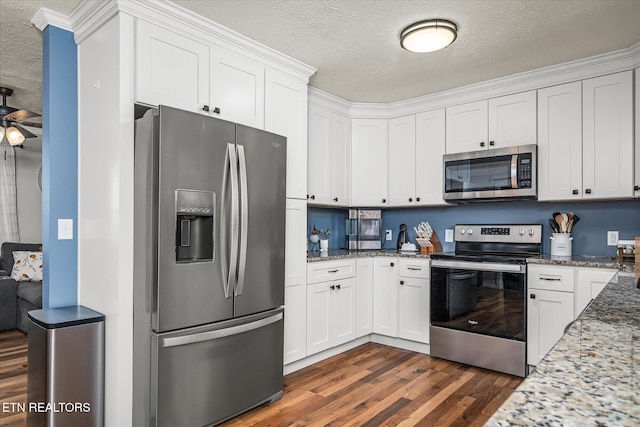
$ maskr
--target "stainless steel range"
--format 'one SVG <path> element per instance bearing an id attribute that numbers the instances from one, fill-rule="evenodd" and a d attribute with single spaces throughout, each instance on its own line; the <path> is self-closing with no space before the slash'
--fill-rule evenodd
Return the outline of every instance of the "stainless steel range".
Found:
<path id="1" fill-rule="evenodd" d="M 526 304 L 527 272 L 526 258 L 540 255 L 542 246 L 542 226 L 529 224 L 507 225 L 492 225 L 456 225 L 455 230 L 455 253 L 433 254 L 431 258 L 431 308 L 430 339 L 431 355 L 437 357 L 523 377 L 526 375 Z"/>

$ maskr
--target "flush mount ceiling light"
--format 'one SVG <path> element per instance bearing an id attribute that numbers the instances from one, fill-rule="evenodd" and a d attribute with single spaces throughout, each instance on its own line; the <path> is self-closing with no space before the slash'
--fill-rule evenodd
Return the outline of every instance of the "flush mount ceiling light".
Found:
<path id="1" fill-rule="evenodd" d="M 453 43 L 457 37 L 457 28 L 456 24 L 450 21 L 442 19 L 432 19 L 418 22 L 410 25 L 401 31 L 401 46 L 406 50 L 419 53 L 430 52 L 442 49 Z"/>

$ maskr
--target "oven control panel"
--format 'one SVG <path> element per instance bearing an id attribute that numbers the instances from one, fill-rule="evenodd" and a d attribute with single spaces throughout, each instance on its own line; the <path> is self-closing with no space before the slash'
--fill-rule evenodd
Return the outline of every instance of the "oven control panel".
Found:
<path id="1" fill-rule="evenodd" d="M 521 242 L 534 243 L 541 243 L 542 239 L 542 226 L 538 224 L 491 225 L 485 225 L 476 224 L 472 225 L 455 225 L 455 241 L 476 242 L 498 242 L 517 243 Z"/>

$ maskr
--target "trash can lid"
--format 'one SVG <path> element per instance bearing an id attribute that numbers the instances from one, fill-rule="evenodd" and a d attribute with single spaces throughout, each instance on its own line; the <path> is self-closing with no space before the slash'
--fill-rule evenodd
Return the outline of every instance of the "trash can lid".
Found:
<path id="1" fill-rule="evenodd" d="M 28 317 L 37 324 L 47 329 L 54 329 L 85 324 L 94 323 L 104 321 L 105 316 L 100 313 L 83 306 L 77 305 L 77 306 L 32 310 L 28 312 Z"/>

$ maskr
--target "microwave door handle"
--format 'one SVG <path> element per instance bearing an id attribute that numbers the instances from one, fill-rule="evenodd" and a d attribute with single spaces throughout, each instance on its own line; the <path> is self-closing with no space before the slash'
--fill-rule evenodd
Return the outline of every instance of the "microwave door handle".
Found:
<path id="1" fill-rule="evenodd" d="M 518 181 L 517 172 L 518 160 L 518 156 L 519 155 L 516 154 L 512 155 L 511 164 L 511 188 L 514 189 L 518 189 Z"/>

